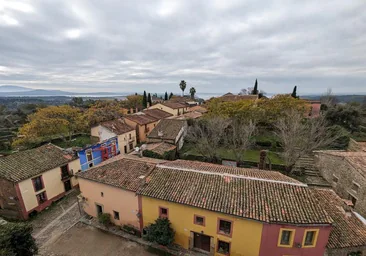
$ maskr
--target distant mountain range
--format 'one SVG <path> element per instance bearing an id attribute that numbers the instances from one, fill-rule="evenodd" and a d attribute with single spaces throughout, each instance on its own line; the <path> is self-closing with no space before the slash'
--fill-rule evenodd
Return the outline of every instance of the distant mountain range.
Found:
<path id="1" fill-rule="evenodd" d="M 25 87 L 8 85 L 4 85 L 0 86 L 0 97 L 27 97 L 25 96 L 32 97 L 37 97 L 58 96 L 102 96 L 100 95 L 107 96 L 123 96 L 123 93 L 100 92 L 84 93 L 77 93 L 58 90 L 56 90 L 34 89 Z"/>

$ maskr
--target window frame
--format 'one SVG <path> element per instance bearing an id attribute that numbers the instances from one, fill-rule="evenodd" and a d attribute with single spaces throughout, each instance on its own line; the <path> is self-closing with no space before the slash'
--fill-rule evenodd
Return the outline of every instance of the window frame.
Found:
<path id="1" fill-rule="evenodd" d="M 312 248 L 316 247 L 319 233 L 319 229 L 306 229 L 304 232 L 303 240 L 302 243 L 302 247 L 305 248 Z M 308 232 L 315 232 L 313 239 L 313 244 L 311 245 L 305 245 L 306 240 L 306 236 Z"/>
<path id="2" fill-rule="evenodd" d="M 337 176 L 333 174 L 332 179 L 332 183 L 338 184 L 339 180 L 338 176 Z M 337 181 L 335 181 L 336 178 Z"/>
<path id="3" fill-rule="evenodd" d="M 113 210 L 113 216 L 114 220 L 120 220 L 120 216 L 118 211 Z M 117 215 L 117 219 L 116 217 Z"/>
<path id="4" fill-rule="evenodd" d="M 206 225 L 205 217 L 200 215 L 194 214 L 194 217 L 193 222 L 195 225 L 204 226 L 204 227 L 206 226 L 205 223 Z M 203 220 L 202 224 L 196 221 L 197 216 L 198 217 L 203 219 Z"/>
<path id="5" fill-rule="evenodd" d="M 159 218 L 169 218 L 169 209 L 166 207 L 159 206 L 158 213 Z M 162 211 L 164 208 L 167 212 L 167 213 L 166 215 L 161 213 L 163 212 Z"/>
<path id="6" fill-rule="evenodd" d="M 221 255 L 225 255 L 229 256 L 231 252 L 231 242 L 223 240 L 218 238 L 217 241 L 216 253 L 220 254 Z M 223 242 L 228 244 L 229 246 L 229 252 L 225 254 L 220 253 L 219 250 L 219 242 Z"/>
<path id="7" fill-rule="evenodd" d="M 351 190 L 357 194 L 359 192 L 360 186 L 359 184 L 353 181 L 352 184 Z M 354 189 L 354 187 L 357 187 L 357 189 Z"/>
<path id="8" fill-rule="evenodd" d="M 217 234 L 229 237 L 232 237 L 233 229 L 233 221 L 227 219 L 219 218 L 218 217 L 217 224 Z M 220 230 L 220 221 L 230 222 L 231 226 L 230 227 L 230 232 L 229 234 L 224 232 Z"/>
<path id="9" fill-rule="evenodd" d="M 48 199 L 46 191 L 43 191 L 41 192 L 37 194 L 36 193 L 36 198 L 39 206 L 40 205 L 41 205 L 48 201 Z M 42 202 L 41 202 L 40 198 L 39 198 L 41 194 L 45 194 L 44 195 L 45 200 Z"/>
<path id="10" fill-rule="evenodd" d="M 35 177 L 31 179 L 32 181 L 33 187 L 35 192 L 39 192 L 43 190 L 44 189 L 45 189 L 43 178 L 43 176 L 41 175 L 36 177 Z M 42 188 L 37 190 L 36 186 L 36 182 L 35 182 L 39 177 L 42 187 Z"/>
<path id="11" fill-rule="evenodd" d="M 279 236 L 278 238 L 278 242 L 277 246 L 280 247 L 288 248 L 292 248 L 293 246 L 296 230 L 297 229 L 284 228 L 280 228 Z M 281 244 L 282 239 L 282 235 L 283 231 L 290 231 L 291 233 L 290 240 L 288 245 L 285 245 Z"/>
<path id="12" fill-rule="evenodd" d="M 87 149 L 85 152 L 85 154 L 87 162 L 89 162 L 93 161 L 94 158 L 93 157 L 92 151 L 93 153 L 92 149 Z M 88 154 L 90 151 L 91 160 L 88 159 Z"/>

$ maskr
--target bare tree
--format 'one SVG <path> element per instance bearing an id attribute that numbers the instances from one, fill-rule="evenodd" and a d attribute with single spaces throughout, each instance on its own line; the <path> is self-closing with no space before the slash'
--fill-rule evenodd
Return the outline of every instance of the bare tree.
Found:
<path id="1" fill-rule="evenodd" d="M 229 124 L 229 120 L 220 117 L 210 118 L 211 119 L 195 121 L 189 128 L 187 136 L 187 140 L 194 145 L 196 150 L 203 156 L 207 158 L 212 161 L 218 161 L 219 157 L 218 151 L 222 143 L 225 132 Z"/>
<path id="2" fill-rule="evenodd" d="M 314 150 L 326 147 L 342 136 L 342 133 L 334 132 L 331 127 L 329 127 L 324 116 L 322 114 L 317 118 L 305 119 L 302 112 L 294 110 L 291 110 L 284 113 L 282 117 L 278 119 L 274 126 L 275 126 L 275 134 L 279 139 L 282 145 L 283 151 L 282 155 L 285 162 L 286 167 L 288 171 L 291 171 L 298 159 L 304 155 L 312 153 Z"/>
<path id="3" fill-rule="evenodd" d="M 252 146 L 253 142 L 253 137 L 256 131 L 256 124 L 251 120 L 246 120 L 235 118 L 230 123 L 226 137 L 226 145 L 233 153 L 237 162 L 242 162 L 244 159 L 244 155 L 247 150 Z"/>
<path id="4" fill-rule="evenodd" d="M 326 108 L 328 108 L 334 106 L 337 102 L 337 100 L 332 91 L 333 90 L 329 88 L 325 94 L 321 96 L 320 100 L 322 105 L 326 106 Z"/>

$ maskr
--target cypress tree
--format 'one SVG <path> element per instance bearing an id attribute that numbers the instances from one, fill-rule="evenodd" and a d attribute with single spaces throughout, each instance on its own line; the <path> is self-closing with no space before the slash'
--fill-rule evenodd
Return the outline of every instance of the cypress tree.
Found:
<path id="1" fill-rule="evenodd" d="M 148 93 L 148 100 L 149 106 L 152 106 L 152 99 L 150 93 Z"/>
<path id="2" fill-rule="evenodd" d="M 168 94 L 169 93 L 165 92 L 164 100 L 168 100 Z"/>
<path id="3" fill-rule="evenodd" d="M 253 95 L 258 95 L 258 84 L 257 79 L 256 79 L 253 91 L 252 92 Z"/>
<path id="4" fill-rule="evenodd" d="M 293 98 L 297 98 L 297 86 L 295 86 L 291 95 Z"/>
<path id="5" fill-rule="evenodd" d="M 147 108 L 147 98 L 146 91 L 144 91 L 143 98 L 143 107 L 146 108 Z"/>
<path id="6" fill-rule="evenodd" d="M 171 92 L 169 96 L 169 100 L 170 99 L 173 97 L 173 93 Z"/>

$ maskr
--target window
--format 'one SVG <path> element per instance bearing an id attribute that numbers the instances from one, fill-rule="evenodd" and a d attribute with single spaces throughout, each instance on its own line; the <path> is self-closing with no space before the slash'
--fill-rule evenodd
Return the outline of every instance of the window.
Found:
<path id="1" fill-rule="evenodd" d="M 331 180 L 335 183 L 338 183 L 338 179 L 339 180 L 337 176 L 333 175 L 333 179 Z"/>
<path id="2" fill-rule="evenodd" d="M 303 247 L 315 247 L 316 245 L 318 234 L 319 230 L 315 229 L 317 230 L 306 230 L 304 234 L 303 243 Z"/>
<path id="3" fill-rule="evenodd" d="M 281 247 L 292 247 L 295 231 L 294 229 L 280 229 L 279 239 L 278 242 L 278 246 Z"/>
<path id="4" fill-rule="evenodd" d="M 159 217 L 162 218 L 168 218 L 168 208 L 159 207 Z"/>
<path id="5" fill-rule="evenodd" d="M 357 203 L 357 199 L 353 196 L 350 194 L 349 193 L 348 200 L 352 201 L 353 206 L 351 207 L 355 207 L 356 203 Z"/>
<path id="6" fill-rule="evenodd" d="M 205 217 L 197 215 L 194 215 L 194 224 L 198 225 L 205 226 Z"/>
<path id="7" fill-rule="evenodd" d="M 101 197 L 104 197 L 104 193 L 102 191 L 101 193 Z"/>
<path id="8" fill-rule="evenodd" d="M 352 190 L 356 192 L 357 193 L 359 189 L 360 186 L 356 183 L 354 181 L 352 184 Z"/>
<path id="9" fill-rule="evenodd" d="M 130 133 L 129 135 L 129 139 L 132 139 L 132 135 Z"/>
<path id="10" fill-rule="evenodd" d="M 130 150 L 133 150 L 133 143 L 130 143 L 129 146 Z"/>
<path id="11" fill-rule="evenodd" d="M 218 222 L 219 222 L 218 225 L 218 233 L 226 235 L 231 236 L 232 232 L 232 222 L 227 220 L 219 219 Z"/>
<path id="12" fill-rule="evenodd" d="M 218 240 L 217 252 L 224 255 L 229 255 L 230 253 L 230 243 L 224 241 Z"/>
<path id="13" fill-rule="evenodd" d="M 42 181 L 42 176 L 39 176 L 33 179 L 32 180 L 35 192 L 37 192 L 43 189 L 44 188 L 43 179 Z"/>
<path id="14" fill-rule="evenodd" d="M 92 150 L 87 150 L 86 153 L 86 157 L 88 162 L 93 160 Z"/>
<path id="15" fill-rule="evenodd" d="M 40 205 L 48 200 L 47 199 L 47 198 L 45 190 L 44 192 L 42 192 L 36 195 L 39 206 Z"/>
<path id="16" fill-rule="evenodd" d="M 113 211 L 114 215 L 114 219 L 119 220 L 119 212 L 115 211 Z"/>

